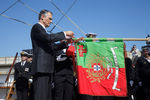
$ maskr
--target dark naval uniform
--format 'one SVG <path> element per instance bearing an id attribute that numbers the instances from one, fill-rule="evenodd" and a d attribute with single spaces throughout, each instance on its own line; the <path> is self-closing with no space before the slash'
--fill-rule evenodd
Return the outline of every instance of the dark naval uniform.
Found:
<path id="1" fill-rule="evenodd" d="M 73 65 L 71 57 L 68 57 L 62 50 L 57 52 L 57 56 L 55 64 L 55 74 L 54 78 L 55 90 L 55 95 L 54 100 L 72 100 L 73 98 L 73 85 L 74 87 L 73 83 L 74 85 L 73 74 Z"/>
<path id="2" fill-rule="evenodd" d="M 24 64 L 20 63 L 22 62 L 16 63 L 14 68 L 15 68 L 14 78 L 16 82 L 15 81 L 16 86 L 17 98 L 17 100 L 28 100 L 28 79 L 30 78 L 30 74 L 31 64 L 28 62 L 26 60 Z"/>
<path id="3" fill-rule="evenodd" d="M 138 83 L 139 83 L 139 87 L 143 88 L 141 90 L 141 91 L 138 92 L 138 95 L 140 95 L 139 100 L 150 100 L 150 60 L 147 59 L 143 57 L 140 57 L 137 61 L 136 68 L 135 66 L 136 70 L 136 76 L 135 77 Z M 140 98 L 142 94 L 142 96 L 144 97 Z"/>

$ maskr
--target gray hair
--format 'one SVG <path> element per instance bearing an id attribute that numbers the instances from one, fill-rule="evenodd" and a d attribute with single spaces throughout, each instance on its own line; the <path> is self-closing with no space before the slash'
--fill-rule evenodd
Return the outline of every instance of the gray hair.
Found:
<path id="1" fill-rule="evenodd" d="M 42 15 L 45 15 L 45 17 L 47 13 L 51 13 L 52 15 L 52 12 L 45 9 L 44 9 L 40 11 L 38 19 L 40 20 Z"/>

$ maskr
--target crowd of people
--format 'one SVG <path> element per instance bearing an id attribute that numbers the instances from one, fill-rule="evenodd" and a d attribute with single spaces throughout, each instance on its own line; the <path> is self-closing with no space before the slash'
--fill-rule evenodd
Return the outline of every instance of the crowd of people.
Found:
<path id="1" fill-rule="evenodd" d="M 150 84 L 149 86 L 150 80 L 150 57 L 149 52 L 147 47 L 143 47 L 142 49 L 141 56 L 137 56 L 138 49 L 137 51 L 135 44 L 133 47 L 131 51 L 133 58 L 134 59 L 130 59 L 125 52 L 125 60 L 127 80 L 128 96 L 126 97 L 103 96 L 94 96 L 84 95 L 78 94 L 77 79 L 75 74 L 74 73 L 72 56 L 66 54 L 68 48 L 68 44 L 71 43 L 71 38 L 74 37 L 74 33 L 72 31 L 68 31 L 60 32 L 53 34 L 48 34 L 46 30 L 47 26 L 48 28 L 52 22 L 52 12 L 51 12 L 47 10 L 41 10 L 39 14 L 39 22 L 34 25 L 33 26 L 31 30 L 31 36 L 33 55 L 29 54 L 25 51 L 21 52 L 21 62 L 15 64 L 15 69 L 14 78 L 16 86 L 17 98 L 17 100 L 150 100 Z"/>

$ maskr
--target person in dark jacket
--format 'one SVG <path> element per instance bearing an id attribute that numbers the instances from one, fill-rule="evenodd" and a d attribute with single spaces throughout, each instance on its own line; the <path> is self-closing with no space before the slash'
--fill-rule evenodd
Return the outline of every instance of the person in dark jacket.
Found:
<path id="1" fill-rule="evenodd" d="M 57 52 L 55 64 L 55 73 L 54 77 L 55 95 L 54 100 L 72 100 L 73 98 L 73 88 L 74 84 L 73 75 L 73 65 L 72 58 L 71 56 L 67 56 L 66 53 L 66 49 L 64 49 L 62 50 Z"/>
<path id="2" fill-rule="evenodd" d="M 33 85 L 33 76 L 31 72 L 31 75 L 29 79 L 29 100 L 34 100 L 34 95 L 33 88 L 34 90 Z M 33 54 L 30 52 L 28 52 L 28 56 L 27 61 L 28 62 L 31 64 L 32 64 L 32 60 Z M 31 50 L 30 49 L 30 51 L 31 51 Z"/>
<path id="3" fill-rule="evenodd" d="M 47 10 L 41 10 L 39 14 L 39 22 L 32 27 L 31 32 L 31 36 L 33 51 L 32 71 L 32 72 L 34 76 L 33 78 L 34 90 L 34 100 L 50 100 L 52 99 L 51 84 L 50 86 L 52 79 L 52 75 L 54 72 L 54 59 L 55 53 L 58 49 L 59 50 L 63 49 L 67 47 L 67 43 L 64 41 L 65 42 L 55 44 L 55 42 L 57 42 L 63 40 L 67 38 L 67 36 L 72 37 L 73 37 L 74 33 L 71 31 L 67 31 L 61 32 L 54 34 L 48 34 L 46 30 L 47 26 L 48 28 L 52 22 L 52 12 L 51 12 Z"/>
<path id="4" fill-rule="evenodd" d="M 141 91 L 137 91 L 137 99 L 140 100 L 150 100 L 150 57 L 149 52 L 147 47 L 143 47 L 142 50 L 142 56 L 140 58 L 139 57 L 135 66 L 135 72 L 136 70 L 135 75 L 136 73 L 135 78 L 137 82 L 138 86 L 138 87 L 140 90 Z"/>
<path id="5" fill-rule="evenodd" d="M 28 97 L 28 86 L 29 88 L 28 84 L 28 80 L 30 77 L 31 64 L 25 60 L 27 60 L 28 53 L 27 55 L 27 53 L 23 51 L 22 53 L 21 51 L 21 62 L 16 63 L 14 67 L 15 71 L 14 76 L 15 83 L 16 85 L 17 99 L 18 100 L 26 100 L 30 99 Z"/>

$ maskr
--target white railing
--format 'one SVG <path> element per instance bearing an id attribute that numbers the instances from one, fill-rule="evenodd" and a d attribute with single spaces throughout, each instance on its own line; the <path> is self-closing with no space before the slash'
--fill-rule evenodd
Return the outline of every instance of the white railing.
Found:
<path id="1" fill-rule="evenodd" d="M 14 57 L 0 57 L 0 65 L 11 65 L 13 63 Z M 21 57 L 17 57 L 16 62 L 17 62 L 21 61 Z"/>

